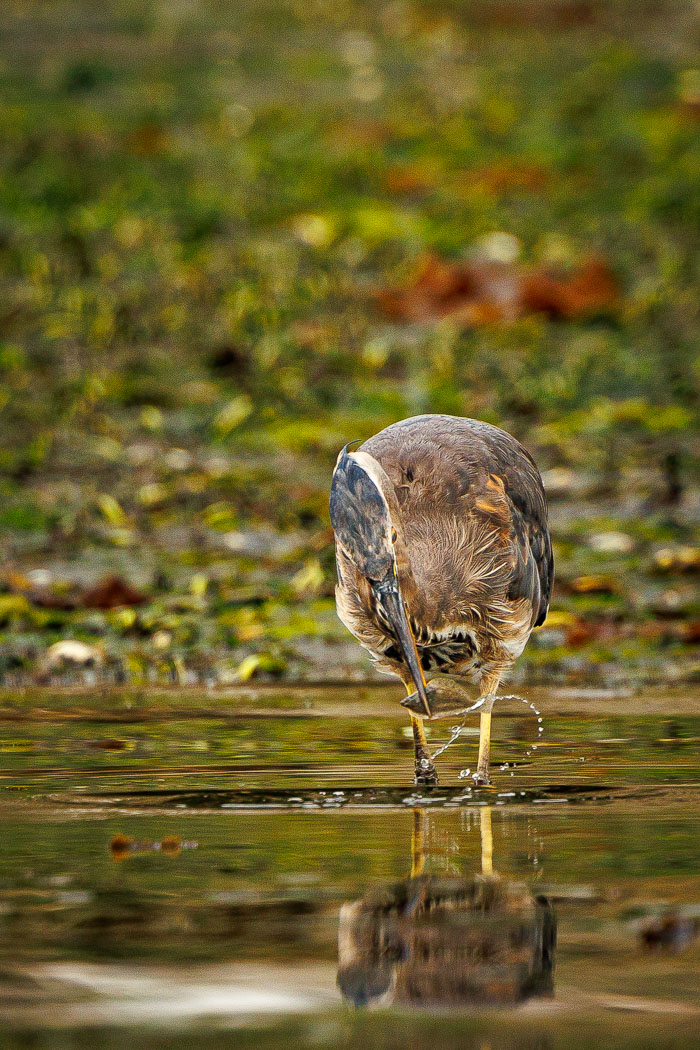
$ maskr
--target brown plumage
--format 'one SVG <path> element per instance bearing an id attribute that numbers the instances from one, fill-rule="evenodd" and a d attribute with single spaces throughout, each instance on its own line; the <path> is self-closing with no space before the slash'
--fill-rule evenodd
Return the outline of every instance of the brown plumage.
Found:
<path id="1" fill-rule="evenodd" d="M 431 697 L 445 707 L 445 680 L 425 685 L 422 674 L 449 673 L 455 677 L 453 709 L 465 700 L 458 678 L 478 684 L 483 697 L 479 779 L 488 780 L 488 744 L 483 735 L 490 730 L 490 706 L 501 676 L 521 653 L 532 629 L 546 617 L 553 576 L 553 562 L 544 491 L 539 473 L 529 453 L 508 433 L 483 422 L 444 415 L 422 415 L 391 425 L 350 453 L 345 448 L 338 459 L 331 495 L 331 515 L 335 531 L 338 578 L 336 597 L 340 619 L 367 650 L 380 669 L 395 674 L 419 694 L 404 703 L 417 714 L 432 714 Z M 415 719 L 417 777 L 429 781 L 436 780 L 420 723 Z M 409 636 L 400 621 L 402 606 L 408 616 Z M 418 664 L 411 657 L 410 634 L 415 641 Z"/>

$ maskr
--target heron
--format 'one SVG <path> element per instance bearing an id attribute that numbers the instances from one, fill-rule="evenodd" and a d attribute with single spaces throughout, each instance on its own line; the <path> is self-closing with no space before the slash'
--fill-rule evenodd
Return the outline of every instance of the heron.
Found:
<path id="1" fill-rule="evenodd" d="M 414 740 L 415 784 L 438 784 L 437 772 L 429 751 L 424 721 L 470 707 L 480 712 L 478 763 L 474 778 L 477 784 L 489 784 L 491 715 L 500 680 L 522 652 L 533 628 L 543 623 L 547 613 L 553 578 L 553 558 L 543 483 L 533 458 L 515 438 L 496 426 L 469 418 L 429 414 L 409 418 L 388 426 L 352 450 L 352 441 L 338 455 L 331 486 L 330 515 L 335 537 L 337 577 L 336 604 L 340 620 L 369 653 L 378 670 L 400 677 L 409 695 L 401 702 L 410 713 Z M 469 693 L 474 684 L 479 688 L 475 704 Z"/>

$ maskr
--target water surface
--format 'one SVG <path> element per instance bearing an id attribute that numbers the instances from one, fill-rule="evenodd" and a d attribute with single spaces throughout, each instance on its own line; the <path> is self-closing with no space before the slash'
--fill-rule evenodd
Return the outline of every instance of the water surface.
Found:
<path id="1" fill-rule="evenodd" d="M 700 709 L 692 697 L 537 697 L 544 733 L 527 709 L 512 704 L 494 719 L 494 784 L 481 790 L 459 772 L 474 762 L 477 737 L 470 731 L 440 759 L 441 784 L 437 789 L 413 788 L 405 716 L 383 692 L 348 701 L 349 691 L 286 691 L 226 705 L 190 698 L 128 708 L 112 697 L 103 708 L 76 696 L 5 705 L 0 726 L 2 845 L 0 853 L 0 967 L 2 1046 L 128 1046 L 148 1033 L 148 1045 L 219 1047 L 235 1027 L 237 1046 L 393 1046 L 558 1047 L 597 1042 L 629 1047 L 691 1045 L 700 1029 L 700 876 L 698 872 Z M 449 731 L 449 722 L 431 728 L 435 746 Z"/>

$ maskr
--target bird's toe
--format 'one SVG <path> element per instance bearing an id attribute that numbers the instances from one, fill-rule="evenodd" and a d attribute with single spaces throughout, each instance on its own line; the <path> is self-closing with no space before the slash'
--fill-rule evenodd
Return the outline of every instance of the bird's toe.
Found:
<path id="1" fill-rule="evenodd" d="M 417 785 L 434 786 L 438 784 L 438 776 L 434 765 L 428 757 L 423 757 L 416 760 L 414 782 Z"/>

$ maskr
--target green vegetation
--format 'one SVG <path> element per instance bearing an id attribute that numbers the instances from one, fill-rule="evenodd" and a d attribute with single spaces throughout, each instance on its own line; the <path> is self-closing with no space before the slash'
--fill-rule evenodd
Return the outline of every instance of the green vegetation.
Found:
<path id="1" fill-rule="evenodd" d="M 0 677 L 11 685 L 29 676 L 73 680 L 45 650 L 62 638 L 95 646 L 87 679 L 229 683 L 250 676 L 366 674 L 366 664 L 333 616 L 332 549 L 326 507 L 329 475 L 339 446 L 407 415 L 431 410 L 493 420 L 523 439 L 549 474 L 559 571 L 553 619 L 528 650 L 521 667 L 535 679 L 622 680 L 697 676 L 698 606 L 693 580 L 700 563 L 692 544 L 697 424 L 699 87 L 692 40 L 692 4 L 678 0 L 616 0 L 603 6 L 568 0 L 457 3 L 266 0 L 223 2 L 11 0 L 3 14 L 0 128 L 0 530 L 5 555 L 0 613 Z M 582 286 L 573 312 L 519 310 L 516 316 L 389 316 L 377 294 L 397 287 L 409 295 L 423 266 L 432 257 L 497 265 L 506 283 L 522 268 L 566 282 L 591 258 L 603 261 L 620 292 L 603 306 Z M 109 572 L 129 582 L 135 601 L 99 603 L 83 594 Z"/>

